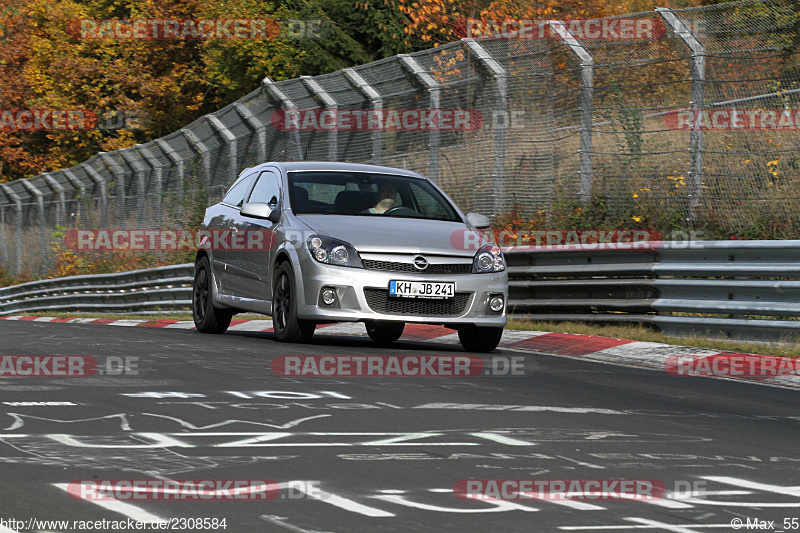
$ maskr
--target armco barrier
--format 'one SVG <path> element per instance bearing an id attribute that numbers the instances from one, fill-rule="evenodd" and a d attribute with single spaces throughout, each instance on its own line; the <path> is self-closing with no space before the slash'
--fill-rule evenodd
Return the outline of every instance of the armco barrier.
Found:
<path id="1" fill-rule="evenodd" d="M 0 289 L 0 316 L 28 312 L 46 312 L 113 311 L 117 312 L 171 310 L 188 309 L 191 299 L 194 264 L 185 264 L 121 273 L 66 277 L 32 282 Z"/>
<path id="2" fill-rule="evenodd" d="M 701 241 L 637 243 L 636 249 L 578 249 L 568 246 L 554 246 L 535 250 L 511 248 L 506 252 L 509 269 L 509 311 L 518 319 L 562 321 L 647 323 L 668 334 L 691 334 L 747 340 L 779 341 L 800 337 L 800 240 L 781 241 Z M 185 264 L 120 274 L 82 276 L 33 282 L 0 289 L 0 315 L 48 311 L 143 311 L 185 309 L 190 305 L 193 264 Z"/>
<path id="3" fill-rule="evenodd" d="M 611 249 L 597 250 L 560 246 L 537 250 L 510 250 L 506 255 L 509 266 L 510 311 L 516 318 L 534 320 L 604 322 L 631 322 L 651 324 L 667 334 L 681 335 L 690 334 L 748 340 L 779 341 L 800 337 L 800 240 L 779 241 L 699 241 L 650 243 L 633 249 Z"/>

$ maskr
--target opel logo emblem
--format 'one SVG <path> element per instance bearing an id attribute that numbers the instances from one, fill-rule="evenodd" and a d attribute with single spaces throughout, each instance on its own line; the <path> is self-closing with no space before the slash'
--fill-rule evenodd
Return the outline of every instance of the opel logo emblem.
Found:
<path id="1" fill-rule="evenodd" d="M 429 264 L 427 260 L 427 259 L 422 256 L 418 256 L 414 258 L 413 263 L 415 267 L 419 270 L 426 270 Z"/>

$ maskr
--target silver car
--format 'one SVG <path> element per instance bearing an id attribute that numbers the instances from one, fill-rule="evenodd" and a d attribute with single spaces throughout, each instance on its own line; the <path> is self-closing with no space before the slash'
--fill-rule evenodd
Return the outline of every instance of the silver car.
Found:
<path id="1" fill-rule="evenodd" d="M 275 335 L 280 341 L 303 342 L 310 340 L 317 324 L 360 320 L 373 340 L 384 345 L 398 340 L 406 323 L 438 324 L 455 329 L 465 350 L 484 353 L 496 349 L 506 324 L 507 280 L 506 264 L 501 250 L 478 230 L 489 226 L 489 219 L 473 212 L 465 216 L 448 196 L 423 175 L 410 171 L 379 166 L 320 162 L 268 163 L 244 170 L 221 202 L 207 209 L 201 233 L 204 240 L 197 254 L 193 292 L 193 315 L 198 331 L 217 334 L 226 331 L 234 313 L 254 312 L 272 315 Z"/>

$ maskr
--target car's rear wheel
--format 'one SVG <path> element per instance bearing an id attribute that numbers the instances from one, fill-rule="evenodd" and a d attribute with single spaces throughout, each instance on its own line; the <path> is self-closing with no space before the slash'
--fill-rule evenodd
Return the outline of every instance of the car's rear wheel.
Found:
<path id="1" fill-rule="evenodd" d="M 195 273 L 193 285 L 192 310 L 194 322 L 197 330 L 203 333 L 221 334 L 228 329 L 234 312 L 230 310 L 214 307 L 212 295 L 213 276 L 208 258 L 203 256 L 195 265 Z"/>
<path id="2" fill-rule="evenodd" d="M 458 333 L 459 339 L 464 349 L 469 352 L 484 353 L 490 352 L 497 347 L 501 339 L 504 327 L 481 327 L 473 325 L 466 325 L 458 328 Z"/>
<path id="3" fill-rule="evenodd" d="M 288 261 L 282 263 L 278 268 L 274 279 L 273 302 L 272 309 L 273 329 L 278 340 L 285 342 L 308 342 L 313 336 L 316 326 L 315 322 L 297 318 L 297 291 L 291 266 Z"/>
<path id="4" fill-rule="evenodd" d="M 372 340 L 379 344 L 389 344 L 398 340 L 402 334 L 404 329 L 405 323 L 401 322 L 368 321 L 365 323 L 367 333 Z"/>

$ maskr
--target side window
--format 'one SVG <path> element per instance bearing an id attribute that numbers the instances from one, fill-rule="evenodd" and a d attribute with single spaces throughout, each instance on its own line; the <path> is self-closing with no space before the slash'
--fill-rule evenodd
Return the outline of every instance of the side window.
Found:
<path id="1" fill-rule="evenodd" d="M 280 188 L 278 176 L 274 171 L 263 171 L 260 175 L 258 180 L 249 198 L 248 202 L 252 202 L 267 203 L 272 209 L 277 206 L 280 196 Z"/>
<path id="2" fill-rule="evenodd" d="M 222 202 L 233 206 L 240 207 L 243 205 L 245 196 L 249 190 L 255 178 L 255 174 L 251 174 L 234 185 L 225 196 Z"/>

